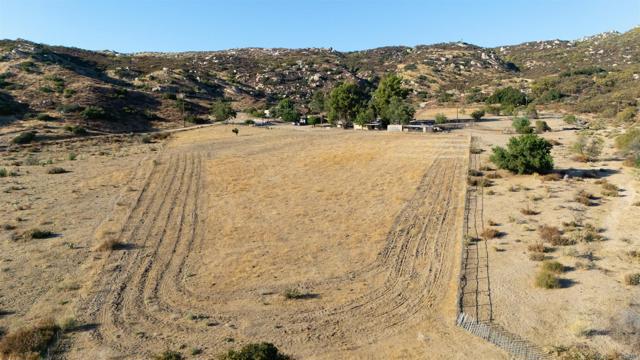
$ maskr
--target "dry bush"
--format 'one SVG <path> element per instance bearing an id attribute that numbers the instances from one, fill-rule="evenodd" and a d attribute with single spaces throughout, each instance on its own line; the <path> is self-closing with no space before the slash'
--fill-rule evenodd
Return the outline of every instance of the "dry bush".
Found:
<path id="1" fill-rule="evenodd" d="M 481 237 L 486 240 L 492 239 L 496 238 L 500 236 L 500 232 L 496 229 L 492 228 L 487 228 L 481 233 Z"/>
<path id="2" fill-rule="evenodd" d="M 586 206 L 590 206 L 594 203 L 591 201 L 595 199 L 594 195 L 589 193 L 584 190 L 580 190 L 574 197 L 574 201 Z"/>
<path id="3" fill-rule="evenodd" d="M 493 190 L 489 190 L 485 193 L 488 195 L 494 195 L 497 193 Z"/>
<path id="4" fill-rule="evenodd" d="M 544 261 L 542 265 L 542 270 L 550 272 L 550 273 L 559 274 L 565 271 L 565 267 L 560 262 L 556 261 Z"/>
<path id="5" fill-rule="evenodd" d="M 153 356 L 153 360 L 183 360 L 184 358 L 182 354 L 178 352 L 169 350 L 164 351 L 164 352 L 157 354 Z"/>
<path id="6" fill-rule="evenodd" d="M 121 249 L 125 246 L 125 244 L 115 239 L 111 238 L 107 238 L 102 241 L 95 249 L 97 251 L 112 251 L 116 250 Z"/>
<path id="7" fill-rule="evenodd" d="M 614 197 L 618 197 L 620 189 L 615 185 L 606 181 L 601 184 L 603 190 L 602 192 L 603 196 Z"/>
<path id="8" fill-rule="evenodd" d="M 545 225 L 541 225 L 538 229 L 539 234 L 542 240 L 550 243 L 554 241 L 562 236 L 562 232 L 557 227 L 553 226 Z"/>
<path id="9" fill-rule="evenodd" d="M 304 297 L 304 294 L 297 289 L 295 288 L 288 288 L 290 289 L 286 289 L 284 293 L 284 297 L 287 299 L 300 299 Z"/>
<path id="10" fill-rule="evenodd" d="M 605 237 L 601 235 L 602 229 L 598 229 L 590 224 L 585 224 L 582 228 L 578 228 L 574 230 L 569 233 L 568 240 L 575 243 L 586 242 L 584 243 L 604 241 Z"/>
<path id="11" fill-rule="evenodd" d="M 542 253 L 530 253 L 529 256 L 529 260 L 534 261 L 541 261 L 545 260 L 545 255 Z"/>
<path id="12" fill-rule="evenodd" d="M 494 183 L 487 179 L 474 177 L 469 176 L 467 180 L 468 185 L 472 186 L 476 186 L 489 187 L 493 185 L 493 184 Z"/>
<path id="13" fill-rule="evenodd" d="M 631 274 L 626 274 L 624 277 L 624 282 L 626 285 L 630 285 L 634 286 L 636 285 L 640 285 L 640 273 L 629 273 Z"/>
<path id="14" fill-rule="evenodd" d="M 487 173 L 485 177 L 489 179 L 499 179 L 503 177 L 496 171 Z"/>
<path id="15" fill-rule="evenodd" d="M 627 256 L 633 260 L 635 260 L 640 261 L 640 251 L 636 250 L 631 250 L 627 252 Z"/>
<path id="16" fill-rule="evenodd" d="M 489 225 L 492 226 L 499 226 L 500 224 L 495 221 L 491 219 L 489 219 L 488 222 Z"/>
<path id="17" fill-rule="evenodd" d="M 562 175 L 558 173 L 550 173 L 550 174 L 543 175 L 541 179 L 543 182 L 550 181 L 557 181 L 562 180 Z"/>
<path id="18" fill-rule="evenodd" d="M 473 169 L 469 169 L 468 171 L 468 175 L 470 176 L 479 177 L 483 176 L 483 172 L 478 170 Z"/>
<path id="19" fill-rule="evenodd" d="M 20 329 L 14 332 L 9 334 L 0 341 L 0 353 L 3 359 L 37 359 L 46 354 L 47 350 L 55 341 L 61 330 L 59 326 L 51 319 L 47 319 L 39 322 L 32 327 Z"/>
<path id="20" fill-rule="evenodd" d="M 524 215 L 538 215 L 539 213 L 539 212 L 529 208 L 529 207 L 525 208 L 520 209 L 520 212 Z"/>
<path id="21" fill-rule="evenodd" d="M 69 172 L 63 168 L 59 167 L 51 167 L 53 168 L 49 168 L 47 171 L 48 174 L 61 174 Z"/>
<path id="22" fill-rule="evenodd" d="M 530 252 L 539 253 L 543 253 L 547 251 L 547 249 L 544 245 L 544 244 L 540 242 L 538 243 L 531 244 L 527 247 Z"/>
<path id="23" fill-rule="evenodd" d="M 547 141 L 553 145 L 554 146 L 559 146 L 563 144 L 559 141 L 554 139 L 548 139 Z"/>
<path id="24" fill-rule="evenodd" d="M 483 171 L 493 171 L 496 170 L 491 167 L 492 166 L 485 165 L 484 165 L 480 167 L 480 170 Z"/>
<path id="25" fill-rule="evenodd" d="M 560 288 L 561 286 L 559 278 L 555 274 L 545 270 L 541 270 L 536 274 L 535 281 L 535 286 L 546 289 L 553 289 Z"/>
<path id="26" fill-rule="evenodd" d="M 30 230 L 23 234 L 24 239 L 25 238 L 34 239 L 44 239 L 49 238 L 55 235 L 52 231 L 35 228 Z"/>

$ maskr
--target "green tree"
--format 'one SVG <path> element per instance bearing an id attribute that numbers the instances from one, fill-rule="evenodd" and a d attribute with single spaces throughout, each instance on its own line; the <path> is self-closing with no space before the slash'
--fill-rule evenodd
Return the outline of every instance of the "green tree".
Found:
<path id="1" fill-rule="evenodd" d="M 508 87 L 504 88 L 495 90 L 493 94 L 486 99 L 486 104 L 493 104 L 510 105 L 515 107 L 526 104 L 526 98 L 525 94 L 518 90 L 512 87 Z"/>
<path id="2" fill-rule="evenodd" d="M 393 74 L 389 74 L 384 77 L 381 80 L 373 94 L 372 99 L 373 106 L 376 112 L 380 117 L 383 123 L 387 124 L 391 122 L 397 123 L 401 120 L 392 119 L 391 116 L 401 110 L 397 107 L 404 107 L 399 104 L 409 95 L 409 90 L 402 87 L 402 78 Z M 392 103 L 393 102 L 394 109 L 389 109 Z"/>
<path id="3" fill-rule="evenodd" d="M 210 112 L 214 117 L 216 121 L 225 121 L 231 118 L 235 118 L 238 113 L 234 110 L 229 102 L 222 100 L 217 100 L 211 105 Z"/>
<path id="4" fill-rule="evenodd" d="M 319 123 L 319 118 L 316 116 L 309 116 L 307 119 L 307 124 L 313 126 L 314 128 L 316 124 Z"/>
<path id="5" fill-rule="evenodd" d="M 316 91 L 312 96 L 310 103 L 309 102 L 309 107 L 312 113 L 314 113 L 318 114 L 324 112 L 326 109 L 326 105 L 325 96 L 324 92 L 320 91 Z"/>
<path id="6" fill-rule="evenodd" d="M 276 108 L 276 116 L 280 117 L 283 121 L 291 122 L 298 121 L 300 117 L 300 114 L 296 108 L 293 102 L 289 99 L 282 99 L 278 104 Z"/>
<path id="7" fill-rule="evenodd" d="M 529 174 L 534 172 L 543 173 L 553 170 L 553 159 L 551 155 L 552 144 L 535 134 L 524 134 L 510 139 L 506 149 L 502 147 L 494 147 L 490 160 L 500 168 L 505 169 L 518 174 Z"/>
<path id="8" fill-rule="evenodd" d="M 512 120 L 512 126 L 516 131 L 519 134 L 528 134 L 533 132 L 533 129 L 532 129 L 530 120 L 526 117 L 517 117 Z"/>
<path id="9" fill-rule="evenodd" d="M 368 123 L 375 121 L 376 117 L 374 109 L 370 106 L 365 109 L 359 112 L 356 116 L 354 123 L 363 126 Z"/>
<path id="10" fill-rule="evenodd" d="M 398 97 L 392 97 L 384 112 L 381 115 L 382 121 L 385 125 L 389 123 L 398 124 L 408 124 L 413 118 L 415 113 L 415 109 L 404 100 Z"/>
<path id="11" fill-rule="evenodd" d="M 331 123 L 334 123 L 339 120 L 342 120 L 348 123 L 353 123 L 358 113 L 359 113 L 366 108 L 367 96 L 357 84 L 353 83 L 341 83 L 332 90 L 329 96 L 328 103 L 329 107 L 328 118 Z"/>
<path id="12" fill-rule="evenodd" d="M 448 119 L 447 116 L 442 113 L 437 113 L 435 116 L 435 122 L 438 124 L 442 124 L 446 123 Z"/>
<path id="13" fill-rule="evenodd" d="M 471 113 L 471 117 L 476 121 L 480 121 L 482 117 L 486 116 L 485 115 L 485 111 L 483 110 L 476 110 Z"/>

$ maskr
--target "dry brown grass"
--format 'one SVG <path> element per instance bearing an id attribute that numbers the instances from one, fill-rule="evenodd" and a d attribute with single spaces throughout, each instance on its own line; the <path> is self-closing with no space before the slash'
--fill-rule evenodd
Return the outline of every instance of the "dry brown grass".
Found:
<path id="1" fill-rule="evenodd" d="M 586 206 L 592 206 L 593 204 L 592 200 L 596 200 L 595 199 L 594 195 L 584 190 L 580 190 L 574 197 L 574 201 Z"/>
<path id="2" fill-rule="evenodd" d="M 3 359 L 38 359 L 45 354 L 48 348 L 52 346 L 61 330 L 59 326 L 51 319 L 47 319 L 39 322 L 32 327 L 20 329 L 14 332 L 9 334 L 0 341 L 0 353 Z"/>
<path id="3" fill-rule="evenodd" d="M 540 237 L 543 241 L 551 243 L 551 242 L 556 241 L 562 236 L 562 232 L 557 227 L 553 226 L 545 225 L 543 225 L 538 228 L 538 230 Z"/>
<path id="4" fill-rule="evenodd" d="M 562 180 L 562 175 L 558 173 L 551 173 L 549 174 L 543 175 L 541 179 L 543 182 L 552 181 L 557 181 Z"/>
<path id="5" fill-rule="evenodd" d="M 543 253 L 547 251 L 547 249 L 544 245 L 543 243 L 539 242 L 537 243 L 531 244 L 528 246 L 528 250 L 531 252 L 539 253 Z"/>
<path id="6" fill-rule="evenodd" d="M 520 212 L 524 215 L 532 216 L 534 215 L 538 215 L 540 212 L 537 211 L 528 207 L 520 209 Z"/>
<path id="7" fill-rule="evenodd" d="M 500 236 L 500 232 L 496 229 L 492 228 L 487 228 L 481 233 L 481 237 L 486 240 L 492 239 L 496 238 Z"/>

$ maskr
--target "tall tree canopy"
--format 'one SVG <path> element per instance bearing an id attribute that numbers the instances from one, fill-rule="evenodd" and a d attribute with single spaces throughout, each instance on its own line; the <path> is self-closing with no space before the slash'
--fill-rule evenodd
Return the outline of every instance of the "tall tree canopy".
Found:
<path id="1" fill-rule="evenodd" d="M 373 94 L 372 101 L 374 109 L 384 124 L 395 123 L 407 123 L 412 119 L 415 112 L 411 106 L 404 101 L 409 93 L 409 89 L 402 87 L 402 80 L 398 75 L 390 74 L 382 78 L 377 88 Z"/>
<path id="2" fill-rule="evenodd" d="M 276 116 L 280 117 L 283 121 L 292 122 L 299 120 L 300 114 L 296 108 L 293 102 L 289 99 L 282 99 L 278 104 L 276 108 Z"/>
<path id="3" fill-rule="evenodd" d="M 342 120 L 351 123 L 355 120 L 357 115 L 366 108 L 368 95 L 355 83 L 341 83 L 334 88 L 331 92 L 328 99 L 329 111 L 328 117 L 330 122 L 334 122 L 338 120 Z"/>

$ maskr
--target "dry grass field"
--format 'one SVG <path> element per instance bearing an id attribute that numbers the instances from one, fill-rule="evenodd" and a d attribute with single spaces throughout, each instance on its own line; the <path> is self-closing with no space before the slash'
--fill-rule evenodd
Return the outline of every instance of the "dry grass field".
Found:
<path id="1" fill-rule="evenodd" d="M 250 342 L 271 341 L 285 352 L 299 358 L 403 358 L 426 357 L 463 358 L 480 352 L 491 358 L 502 357 L 501 352 L 453 327 L 469 138 L 463 134 L 413 135 L 279 127 L 272 129 L 242 127 L 236 137 L 229 126 L 216 126 L 177 134 L 165 143 L 113 145 L 121 151 L 105 152 L 109 144 L 88 145 L 80 159 L 66 160 L 62 148 L 43 149 L 38 155 L 56 157 L 50 166 L 18 166 L 23 175 L 10 178 L 26 190 L 2 193 L 4 203 L 30 201 L 15 229 L 4 232 L 1 308 L 8 309 L 0 324 L 11 330 L 45 317 L 74 317 L 81 326 L 61 339 L 66 358 L 83 359 L 89 353 L 101 358 L 143 358 L 168 349 L 194 354 L 193 358 L 212 358 L 221 352 Z M 21 235 L 35 226 L 51 228 L 56 235 L 48 239 L 29 239 Z M 4 160 L 8 163 L 32 156 L 24 151 Z M 70 172 L 48 175 L 46 167 L 59 166 Z"/>

